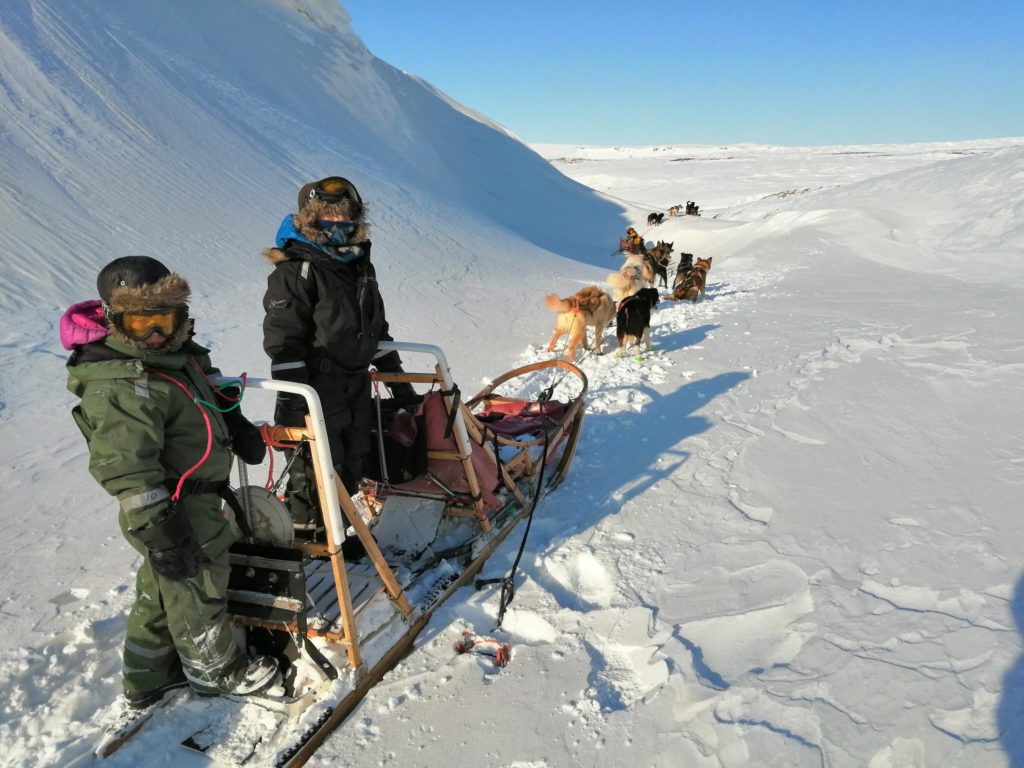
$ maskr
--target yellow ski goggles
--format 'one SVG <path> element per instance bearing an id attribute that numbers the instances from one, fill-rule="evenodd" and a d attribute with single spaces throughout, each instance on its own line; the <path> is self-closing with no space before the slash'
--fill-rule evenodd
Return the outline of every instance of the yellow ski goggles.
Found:
<path id="1" fill-rule="evenodd" d="M 353 184 L 342 177 L 333 176 L 316 182 L 310 196 L 318 198 L 327 203 L 339 202 L 344 199 L 349 199 L 356 203 L 361 205 L 361 199 Z"/>
<path id="2" fill-rule="evenodd" d="M 154 333 L 158 332 L 167 339 L 177 331 L 188 316 L 188 308 L 179 306 L 120 312 L 112 312 L 107 315 L 110 322 L 130 338 L 137 341 L 143 341 L 147 339 Z"/>

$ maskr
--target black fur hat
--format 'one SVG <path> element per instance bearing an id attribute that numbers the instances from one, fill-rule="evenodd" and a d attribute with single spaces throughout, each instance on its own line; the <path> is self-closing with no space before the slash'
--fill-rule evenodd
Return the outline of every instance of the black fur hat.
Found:
<path id="1" fill-rule="evenodd" d="M 106 265 L 100 272 L 97 278 L 97 289 L 101 300 L 109 304 L 115 289 L 120 288 L 138 288 L 156 283 L 163 278 L 171 274 L 167 267 L 152 257 L 136 255 L 117 258 Z"/>
<path id="2" fill-rule="evenodd" d="M 359 219 L 363 212 L 363 204 L 358 191 L 350 181 L 340 176 L 330 176 L 323 179 L 305 184 L 300 189 L 298 196 L 297 210 L 301 213 L 308 203 L 315 199 L 327 204 L 347 202 L 346 214 L 353 220 Z"/>
<path id="3" fill-rule="evenodd" d="M 104 313 L 109 323 L 110 313 L 145 310 L 161 307 L 187 307 L 190 297 L 190 287 L 184 278 L 168 270 L 166 266 L 152 257 L 134 255 L 115 259 L 102 269 L 97 278 L 97 288 L 104 306 Z M 179 349 L 191 336 L 192 324 L 189 320 L 181 324 L 168 340 L 165 350 Z M 146 347 L 143 343 L 128 337 L 115 325 L 111 324 L 111 334 L 126 343 L 140 349 Z"/>

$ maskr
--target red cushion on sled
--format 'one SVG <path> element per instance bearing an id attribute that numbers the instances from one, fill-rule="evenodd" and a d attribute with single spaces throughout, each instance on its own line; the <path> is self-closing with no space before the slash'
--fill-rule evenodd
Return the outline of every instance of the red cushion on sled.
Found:
<path id="1" fill-rule="evenodd" d="M 440 393 L 434 392 L 427 396 L 420 407 L 425 420 L 427 451 L 458 451 L 454 436 L 444 437 L 448 419 L 448 412 Z M 498 472 L 497 467 L 484 450 L 470 440 L 472 449 L 471 460 L 486 508 L 489 512 L 500 508 L 501 503 L 493 492 L 497 484 Z M 469 495 L 470 490 L 462 462 L 427 457 L 427 470 L 449 489 Z M 395 486 L 412 490 L 436 492 L 439 487 L 428 478 L 423 476 Z"/>
<path id="2" fill-rule="evenodd" d="M 550 429 L 564 415 L 567 405 L 557 401 L 520 403 L 516 402 L 499 402 L 490 404 L 487 409 L 478 414 L 477 418 L 495 433 L 508 437 L 514 437 L 526 434 L 534 434 Z"/>

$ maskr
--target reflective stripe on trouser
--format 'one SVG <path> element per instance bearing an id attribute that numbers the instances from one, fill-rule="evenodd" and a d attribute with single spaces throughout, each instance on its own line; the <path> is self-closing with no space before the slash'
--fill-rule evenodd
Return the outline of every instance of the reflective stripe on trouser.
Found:
<path id="1" fill-rule="evenodd" d="M 193 688 L 206 693 L 228 692 L 244 672 L 248 662 L 236 640 L 226 608 L 226 595 L 230 567 L 226 564 L 203 563 L 196 577 L 176 582 L 154 575 L 147 559 L 140 568 L 136 580 L 136 602 L 129 616 L 124 653 L 124 689 L 130 692 L 148 692 L 179 678 L 183 670 Z"/>

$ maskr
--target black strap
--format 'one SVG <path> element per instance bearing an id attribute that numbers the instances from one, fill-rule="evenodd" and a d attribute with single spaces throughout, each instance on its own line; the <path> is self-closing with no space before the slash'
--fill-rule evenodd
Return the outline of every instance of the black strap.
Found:
<path id="1" fill-rule="evenodd" d="M 325 356 L 320 356 L 313 359 L 309 366 L 312 370 L 324 373 L 328 373 L 332 371 L 346 375 L 354 375 L 368 372 L 368 366 L 354 368 L 343 366 L 331 359 Z"/>
<path id="2" fill-rule="evenodd" d="M 296 615 L 297 627 L 297 643 L 314 663 L 330 681 L 337 679 L 339 673 L 337 669 L 324 655 L 309 638 L 307 634 L 307 626 L 306 609 L 308 597 L 304 588 L 301 596 L 297 595 L 304 605 Z"/>
<path id="3" fill-rule="evenodd" d="M 513 600 L 515 595 L 515 575 L 524 552 L 537 504 L 543 491 L 544 474 L 547 461 L 548 439 L 548 434 L 545 434 L 544 448 L 541 457 L 541 464 L 536 488 L 527 519 L 526 527 L 515 559 L 508 575 L 500 578 L 477 579 L 474 587 L 478 590 L 485 586 L 497 583 L 501 584 L 501 591 L 497 621 L 494 629 L 501 628 L 506 610 Z"/>
<path id="4" fill-rule="evenodd" d="M 244 538 L 253 539 L 253 532 L 243 508 L 231 488 L 227 479 L 219 481 L 186 479 L 182 486 L 180 496 L 191 495 L 216 494 L 227 504 L 234 514 Z M 173 492 L 177 489 L 179 478 L 165 480 L 163 485 Z"/>
<path id="5" fill-rule="evenodd" d="M 181 492 L 182 496 L 187 495 L 220 494 L 220 486 L 227 484 L 227 480 L 200 480 L 188 478 L 182 483 Z M 164 486 L 173 492 L 177 489 L 180 478 L 169 478 L 164 481 Z"/>
<path id="6" fill-rule="evenodd" d="M 441 390 L 440 393 L 443 396 L 452 396 L 453 400 L 452 405 L 449 411 L 443 436 L 445 438 L 451 437 L 456 413 L 460 405 L 461 395 L 460 391 L 457 385 L 453 385 L 452 390 Z"/>
<path id="7" fill-rule="evenodd" d="M 254 534 L 244 509 L 235 494 L 230 487 L 226 480 L 217 489 L 220 498 L 226 503 L 235 515 L 236 521 L 242 534 L 245 539 L 254 539 Z M 239 489 L 244 493 L 246 489 Z"/>

